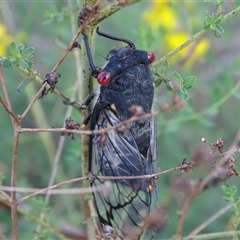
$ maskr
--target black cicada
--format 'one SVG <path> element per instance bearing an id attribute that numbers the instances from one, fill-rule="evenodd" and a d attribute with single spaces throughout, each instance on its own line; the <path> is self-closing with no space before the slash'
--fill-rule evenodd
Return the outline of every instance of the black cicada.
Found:
<path id="1" fill-rule="evenodd" d="M 91 137 L 90 155 L 89 164 L 89 171 L 98 176 L 114 176 L 123 177 L 119 180 L 110 180 L 111 191 L 99 191 L 94 193 L 94 198 L 96 207 L 100 222 L 104 226 L 112 226 L 118 236 L 122 239 L 153 239 L 154 229 L 147 229 L 145 221 L 151 212 L 156 208 L 157 200 L 157 195 L 156 178 L 144 178 L 126 179 L 125 176 L 139 176 L 156 173 L 156 130 L 154 117 L 137 120 L 129 124 L 124 131 L 113 130 L 108 131 L 106 135 L 96 135 Z M 125 120 L 129 119 L 133 114 L 131 107 L 136 106 L 140 106 L 145 113 L 150 113 L 152 109 L 154 90 L 152 73 L 149 65 L 154 61 L 155 55 L 151 52 L 136 50 L 134 43 L 126 39 L 118 38 L 101 32 L 97 29 L 98 34 L 111 39 L 125 42 L 129 45 L 111 50 L 107 56 L 107 62 L 102 70 L 97 69 L 93 63 L 89 47 L 88 39 L 83 32 L 83 36 L 92 73 L 97 79 L 100 84 L 100 92 L 96 103 L 93 109 L 90 127 L 93 130 L 101 130 L 120 123 Z M 91 182 L 92 186 L 104 186 L 103 181 L 97 178 Z"/>

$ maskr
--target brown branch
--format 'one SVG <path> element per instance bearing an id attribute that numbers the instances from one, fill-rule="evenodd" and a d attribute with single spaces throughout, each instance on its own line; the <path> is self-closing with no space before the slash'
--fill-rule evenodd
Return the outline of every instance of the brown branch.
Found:
<path id="1" fill-rule="evenodd" d="M 149 118 L 153 116 L 156 116 L 164 112 L 166 112 L 166 110 L 159 110 L 149 113 L 143 114 L 139 116 L 134 116 L 120 123 L 113 126 L 111 126 L 107 128 L 99 130 L 72 130 L 64 128 L 52 128 L 48 129 L 34 128 L 21 128 L 20 127 L 19 132 L 23 133 L 24 132 L 51 132 L 70 133 L 78 134 L 93 135 L 106 133 L 112 130 L 115 130 L 123 125 L 127 125 L 128 124 L 142 119 Z"/>
<path id="2" fill-rule="evenodd" d="M 16 187 L 17 177 L 17 172 L 18 158 L 18 154 L 19 140 L 20 134 L 17 130 L 15 125 L 14 128 L 14 142 L 13 147 L 12 166 L 11 185 L 12 187 Z M 11 195 L 12 200 L 11 203 L 11 210 L 12 222 L 13 236 L 15 240 L 19 239 L 18 238 L 18 218 L 17 203 L 17 199 L 16 192 L 12 192 Z"/>
<path id="3" fill-rule="evenodd" d="M 73 48 L 73 46 L 75 43 L 78 37 L 81 33 L 85 27 L 85 24 L 81 25 L 78 29 L 77 32 L 73 38 L 69 45 L 59 60 L 54 67 L 53 66 L 52 72 L 55 72 L 60 65 L 64 60 L 69 53 Z"/>
<path id="4" fill-rule="evenodd" d="M 12 112 L 12 108 L 10 98 L 8 94 L 8 93 L 5 82 L 2 70 L 2 68 L 0 65 L 0 78 L 4 94 L 6 101 L 6 110 Z M 10 114 L 11 119 L 13 123 L 14 123 L 14 122 L 16 118 L 14 117 Z M 15 116 L 14 113 L 13 115 Z"/>
<path id="5" fill-rule="evenodd" d="M 10 109 L 8 109 L 7 105 L 6 105 L 0 95 L 0 102 L 5 110 L 6 110 L 15 121 L 18 121 L 18 119 Z"/>
<path id="6" fill-rule="evenodd" d="M 0 195 L 1 195 L 9 202 L 11 202 L 11 197 L 2 190 L 0 190 Z M 0 186 L 0 188 L 1 188 L 1 187 Z"/>

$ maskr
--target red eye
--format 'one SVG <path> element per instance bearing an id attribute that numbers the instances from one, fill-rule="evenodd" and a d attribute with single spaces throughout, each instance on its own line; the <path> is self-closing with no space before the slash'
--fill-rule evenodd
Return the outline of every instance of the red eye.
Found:
<path id="1" fill-rule="evenodd" d="M 156 58 L 154 53 L 149 51 L 147 53 L 148 58 L 151 62 L 155 61 L 155 57 Z"/>
<path id="2" fill-rule="evenodd" d="M 111 79 L 111 77 L 110 73 L 106 72 L 107 71 L 102 71 L 102 73 L 101 71 L 97 77 L 97 80 L 100 85 L 105 85 L 109 83 Z"/>

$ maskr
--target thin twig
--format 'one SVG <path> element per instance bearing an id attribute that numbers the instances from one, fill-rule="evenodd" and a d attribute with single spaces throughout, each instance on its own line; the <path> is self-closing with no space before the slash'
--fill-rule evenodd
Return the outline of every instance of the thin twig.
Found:
<path id="1" fill-rule="evenodd" d="M 38 191 L 34 193 L 22 198 L 18 200 L 18 204 L 26 200 L 31 197 L 36 195 L 41 194 L 52 189 L 61 187 L 61 186 L 72 183 L 80 181 L 87 179 L 87 177 L 83 177 L 79 178 L 76 178 L 62 182 L 46 188 L 42 189 L 41 189 Z"/>
<path id="2" fill-rule="evenodd" d="M 48 129 L 44 128 L 21 128 L 20 127 L 19 132 L 23 133 L 24 132 L 52 132 L 69 133 L 82 134 L 89 135 L 93 135 L 106 133 L 112 130 L 114 130 L 123 125 L 127 125 L 128 124 L 142 119 L 149 118 L 153 116 L 156 116 L 164 112 L 166 112 L 161 110 L 160 110 L 149 113 L 143 114 L 140 116 L 134 116 L 120 123 L 113 126 L 111 126 L 107 128 L 99 130 L 72 130 L 64 128 L 52 128 Z"/>
<path id="3" fill-rule="evenodd" d="M 0 194 L 10 203 L 11 201 L 11 197 L 2 190 L 0 190 Z M 2 188 L 1 186 L 0 188 Z"/>
<path id="4" fill-rule="evenodd" d="M 14 118 L 16 122 L 18 119 L 14 114 L 5 104 L 2 98 L 1 97 L 0 95 L 0 102 L 4 108 L 12 117 L 13 118 Z"/>
<path id="5" fill-rule="evenodd" d="M 81 33 L 83 30 L 85 26 L 85 24 L 81 25 L 78 29 L 77 32 L 70 43 L 68 47 L 63 54 L 59 60 L 54 67 L 53 66 L 52 72 L 55 72 L 60 65 L 64 60 L 69 53 L 73 48 L 74 43 L 75 43 L 78 37 Z"/>
<path id="6" fill-rule="evenodd" d="M 47 82 L 43 84 L 35 96 L 29 104 L 21 116 L 19 116 L 19 120 L 22 121 L 25 117 L 28 112 L 32 107 L 37 100 L 38 100 L 42 93 L 43 89 L 47 86 Z"/>
<path id="7" fill-rule="evenodd" d="M 9 111 L 12 112 L 12 108 L 10 99 L 6 86 L 2 70 L 2 68 L 0 65 L 0 78 L 3 90 L 3 91 L 5 98 L 6 102 L 6 106 Z M 15 119 L 15 117 L 14 117 L 11 115 L 10 114 L 12 122 L 14 123 Z M 14 113 L 13 115 L 15 116 Z"/>
<path id="8" fill-rule="evenodd" d="M 33 193 L 18 200 L 18 204 L 23 202 L 32 197 L 40 194 L 44 194 L 51 190 L 51 194 L 64 194 L 67 192 L 74 194 L 74 191 L 67 189 L 55 191 L 53 191 L 53 189 L 58 188 L 65 185 L 76 182 L 79 182 L 84 180 L 88 180 L 88 177 L 82 177 L 78 178 L 75 178 L 70 180 L 64 181 L 49 187 L 42 189 L 28 188 L 14 187 L 0 186 L 0 191 L 19 192 L 33 192 Z M 177 170 L 182 170 L 188 168 L 188 164 L 183 164 L 183 165 L 176 167 L 154 174 L 147 175 L 131 176 L 97 176 L 97 179 L 102 180 L 112 180 L 133 179 L 143 179 L 152 178 Z M 82 193 L 91 192 L 89 189 L 91 189 L 91 188 L 84 188 L 83 191 L 79 190 L 78 193 Z M 101 190 L 102 189 L 95 188 L 97 189 L 93 188 L 92 187 L 92 192 Z"/>
<path id="9" fill-rule="evenodd" d="M 32 193 L 31 196 L 29 195 L 25 197 L 31 197 L 42 194 L 46 194 L 48 193 L 52 195 L 79 194 L 91 193 L 100 190 L 97 188 L 92 187 L 84 188 L 78 188 L 60 189 L 50 189 L 49 187 L 44 189 L 33 188 L 15 187 L 14 188 L 9 186 L 1 186 L 1 191 L 13 192 L 24 193 Z M 18 203 L 23 202 L 23 198 L 22 198 L 18 200 Z M 26 201 L 28 199 L 24 197 L 24 201 Z"/>

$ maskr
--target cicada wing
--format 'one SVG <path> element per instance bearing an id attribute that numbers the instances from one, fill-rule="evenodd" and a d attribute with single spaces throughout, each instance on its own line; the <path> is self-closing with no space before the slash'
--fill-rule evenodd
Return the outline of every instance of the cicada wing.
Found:
<path id="1" fill-rule="evenodd" d="M 157 190 L 155 185 L 155 181 L 153 178 L 149 179 L 126 179 L 125 176 L 140 176 L 155 173 L 155 159 L 152 158 L 155 153 L 154 146 L 155 142 L 153 142 L 152 148 L 149 152 L 148 157 L 144 158 L 139 151 L 133 136 L 129 130 L 123 135 L 118 134 L 115 130 L 109 131 L 107 140 L 103 146 L 94 140 L 92 158 L 90 166 L 90 171 L 98 176 L 121 176 L 121 180 L 110 180 L 111 190 L 109 191 L 105 191 L 103 182 L 98 179 L 94 180 L 93 185 L 103 187 L 102 191 L 95 192 L 94 196 L 97 210 L 101 223 L 113 226 L 117 232 L 118 236 L 124 239 L 132 235 L 131 239 L 138 239 L 141 237 L 147 239 L 151 239 L 152 231 L 144 231 L 144 220 L 151 212 L 155 208 L 157 200 Z M 105 129 L 120 122 L 113 112 L 110 110 L 102 110 L 99 115 L 95 128 L 96 130 Z"/>

